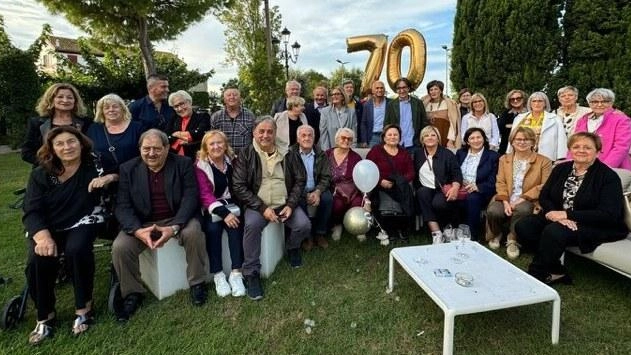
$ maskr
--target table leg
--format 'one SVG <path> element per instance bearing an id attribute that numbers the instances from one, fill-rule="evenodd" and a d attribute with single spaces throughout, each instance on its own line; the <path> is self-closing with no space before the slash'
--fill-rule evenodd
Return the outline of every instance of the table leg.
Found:
<path id="1" fill-rule="evenodd" d="M 455 315 L 447 310 L 445 313 L 444 323 L 443 346 L 443 355 L 453 355 L 453 343 L 454 331 Z"/>
<path id="2" fill-rule="evenodd" d="M 389 284 L 388 285 L 388 290 L 392 291 L 393 290 L 394 278 L 394 259 L 392 253 L 389 253 L 389 273 L 388 280 Z"/>
<path id="3" fill-rule="evenodd" d="M 552 344 L 558 344 L 559 340 L 560 322 L 560 309 L 561 305 L 560 304 L 561 302 L 559 297 L 557 295 L 557 297 L 553 302 L 552 326 L 552 335 L 551 333 L 552 340 Z"/>

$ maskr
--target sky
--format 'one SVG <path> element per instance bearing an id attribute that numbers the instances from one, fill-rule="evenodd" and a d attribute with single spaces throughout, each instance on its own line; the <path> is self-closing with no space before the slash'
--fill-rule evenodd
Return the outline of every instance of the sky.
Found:
<path id="1" fill-rule="evenodd" d="M 308 1 L 284 0 L 269 0 L 270 6 L 278 6 L 282 15 L 282 26 L 291 30 L 290 43 L 297 41 L 302 45 L 297 64 L 290 63 L 290 67 L 304 71 L 312 69 L 328 76 L 340 66 L 337 59 L 347 63 L 344 69 L 356 68 L 365 69 L 369 55 L 369 51 L 347 52 L 346 37 L 375 34 L 385 34 L 390 40 L 403 30 L 413 28 L 422 34 L 426 41 L 427 63 L 425 76 L 416 94 L 421 95 L 426 93 L 425 84 L 431 80 L 445 81 L 447 53 L 441 46 L 451 47 L 453 32 L 453 23 L 456 7 L 456 0 L 436 0 L 428 3 L 415 0 L 397 0 L 390 2 L 367 0 L 344 2 L 330 0 Z M 177 54 L 190 68 L 206 72 L 214 68 L 215 74 L 208 82 L 209 90 L 218 90 L 223 83 L 236 76 L 237 66 L 225 65 L 224 40 L 224 26 L 211 15 L 207 15 L 203 20 L 191 26 L 174 40 L 155 43 L 156 49 Z M 0 0 L 0 13 L 4 18 L 6 30 L 14 46 L 25 49 L 38 37 L 45 23 L 51 24 L 54 36 L 74 38 L 86 35 L 66 21 L 62 16 L 51 15 L 45 7 L 34 0 Z M 403 50 L 402 72 L 405 77 L 409 63 L 409 50 Z M 380 77 L 385 81 L 386 64 Z"/>

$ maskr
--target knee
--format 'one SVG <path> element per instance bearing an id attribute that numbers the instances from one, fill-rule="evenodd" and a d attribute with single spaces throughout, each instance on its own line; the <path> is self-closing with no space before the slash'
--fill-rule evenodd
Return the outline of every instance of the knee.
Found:
<path id="1" fill-rule="evenodd" d="M 320 199 L 320 203 L 321 205 L 330 206 L 333 204 L 333 198 L 331 193 L 329 192 L 331 191 L 325 191 L 321 194 Z"/>
<path id="2" fill-rule="evenodd" d="M 551 223 L 546 226 L 543 230 L 542 235 L 542 239 L 549 242 L 555 242 L 564 241 L 566 237 L 568 229 L 564 226 L 560 224 L 555 222 L 556 223 Z"/>

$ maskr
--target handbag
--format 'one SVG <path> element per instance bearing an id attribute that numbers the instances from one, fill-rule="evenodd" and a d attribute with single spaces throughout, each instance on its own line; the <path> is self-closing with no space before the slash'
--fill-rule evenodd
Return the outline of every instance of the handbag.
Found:
<path id="1" fill-rule="evenodd" d="M 401 204 L 394 199 L 386 192 L 382 190 L 378 190 L 378 200 L 379 198 L 378 209 L 379 213 L 383 216 L 400 216 L 404 214 Z"/>
<path id="2" fill-rule="evenodd" d="M 458 191 L 457 195 L 456 200 L 464 200 L 467 198 L 468 192 L 465 187 L 461 186 Z M 452 187 L 452 183 L 447 183 L 449 184 L 445 184 L 441 185 L 441 189 L 444 195 L 446 196 L 448 192 Z"/>

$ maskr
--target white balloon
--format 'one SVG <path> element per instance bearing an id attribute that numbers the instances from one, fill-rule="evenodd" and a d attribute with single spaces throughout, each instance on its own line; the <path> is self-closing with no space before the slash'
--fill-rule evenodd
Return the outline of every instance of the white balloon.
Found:
<path id="1" fill-rule="evenodd" d="M 377 186 L 378 181 L 379 177 L 379 173 L 377 165 L 371 160 L 364 159 L 357 163 L 353 170 L 353 180 L 355 184 L 360 191 L 364 193 L 368 193 Z"/>

